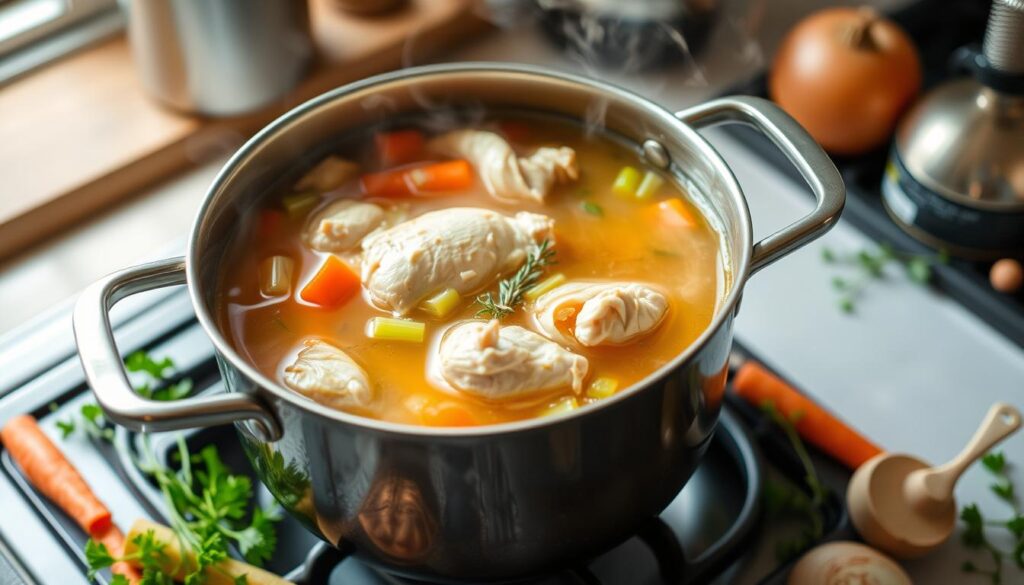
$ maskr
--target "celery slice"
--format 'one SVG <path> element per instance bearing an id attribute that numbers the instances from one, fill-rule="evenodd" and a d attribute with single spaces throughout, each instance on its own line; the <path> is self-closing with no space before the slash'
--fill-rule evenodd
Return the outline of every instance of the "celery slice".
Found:
<path id="1" fill-rule="evenodd" d="M 566 276 L 560 272 L 548 278 L 525 291 L 524 298 L 529 301 L 534 301 L 544 294 L 564 284 L 567 280 Z"/>
<path id="2" fill-rule="evenodd" d="M 426 300 L 422 303 L 420 308 L 434 316 L 439 318 L 443 318 L 453 311 L 458 306 L 460 299 L 460 294 L 453 288 L 449 288 Z"/>
<path id="3" fill-rule="evenodd" d="M 290 257 L 276 255 L 265 259 L 259 266 L 259 284 L 261 293 L 266 297 L 285 296 L 290 294 L 294 269 L 294 262 Z"/>
<path id="4" fill-rule="evenodd" d="M 420 343 L 424 340 L 425 328 L 425 323 L 411 320 L 381 317 L 375 317 L 368 320 L 366 333 L 368 337 L 375 339 Z"/>
<path id="5" fill-rule="evenodd" d="M 540 415 L 544 417 L 558 415 L 570 412 L 578 408 L 579 404 L 576 399 L 572 397 L 568 397 L 560 400 L 554 404 L 546 408 Z"/>
<path id="6" fill-rule="evenodd" d="M 612 189 L 615 194 L 624 198 L 632 198 L 636 196 L 637 188 L 641 181 L 641 174 L 635 167 L 627 166 L 621 169 L 616 178 L 613 184 Z"/>
<path id="7" fill-rule="evenodd" d="M 618 388 L 618 380 L 610 377 L 599 377 L 591 383 L 586 393 L 589 398 L 598 399 L 603 399 L 614 395 Z"/>
<path id="8" fill-rule="evenodd" d="M 654 172 L 648 171 L 644 176 L 639 186 L 636 191 L 636 196 L 638 199 L 645 200 L 652 198 L 661 188 L 665 182 L 663 178 Z"/>
<path id="9" fill-rule="evenodd" d="M 310 192 L 303 192 L 290 195 L 283 197 L 281 201 L 283 207 L 290 218 L 295 219 L 300 218 L 313 208 L 319 202 L 320 198 L 316 193 Z"/>

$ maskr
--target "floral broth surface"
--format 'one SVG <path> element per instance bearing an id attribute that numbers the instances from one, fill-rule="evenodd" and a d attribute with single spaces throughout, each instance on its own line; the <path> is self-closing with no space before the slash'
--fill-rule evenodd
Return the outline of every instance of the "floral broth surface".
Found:
<path id="1" fill-rule="evenodd" d="M 501 119 L 517 131 L 504 133 L 521 156 L 541 146 L 568 146 L 576 150 L 580 180 L 556 187 L 544 203 L 505 204 L 490 197 L 477 176 L 470 190 L 426 196 L 375 198 L 364 196 L 356 179 L 320 196 L 318 206 L 293 219 L 282 213 L 270 232 L 258 219 L 259 209 L 247 217 L 228 252 L 217 307 L 219 322 L 235 349 L 270 378 L 283 383 L 284 368 L 293 362 L 305 339 L 319 338 L 342 349 L 366 371 L 375 396 L 369 406 L 349 409 L 352 413 L 393 422 L 438 426 L 494 424 L 539 416 L 571 397 L 578 406 L 598 399 L 588 397 L 587 386 L 598 377 L 615 379 L 619 393 L 667 363 L 694 342 L 710 324 L 728 283 L 718 234 L 673 178 L 666 177 L 664 185 L 646 200 L 623 197 L 611 189 L 621 168 L 629 164 L 643 173 L 650 170 L 634 151 L 601 134 L 588 134 L 569 122 L 525 118 Z M 478 293 L 498 290 L 497 279 L 482 290 L 461 297 L 458 308 L 440 320 L 417 308 L 406 317 L 427 323 L 423 343 L 371 339 L 365 330 L 369 318 L 393 316 L 369 303 L 364 292 L 332 310 L 299 299 L 299 292 L 330 254 L 310 249 L 301 236 L 310 218 L 329 203 L 344 197 L 356 198 L 395 208 L 402 217 L 411 218 L 430 211 L 452 207 L 482 207 L 510 215 L 521 210 L 544 214 L 555 220 L 555 265 L 546 268 L 541 280 L 561 272 L 569 281 L 619 281 L 651 284 L 668 296 L 668 314 L 654 332 L 622 346 L 592 348 L 565 346 L 590 360 L 584 391 L 578 395 L 569 387 L 510 400 L 489 401 L 455 390 L 444 381 L 436 369 L 437 348 L 444 331 L 454 323 L 473 318 L 481 306 L 473 302 Z M 266 298 L 259 289 L 259 264 L 272 255 L 285 255 L 296 262 L 289 295 Z M 656 204 L 672 198 L 681 199 L 693 224 L 682 227 L 661 222 Z M 370 139 L 357 157 L 346 151 L 339 155 L 359 162 L 363 173 L 383 170 Z M 536 331 L 529 300 L 501 322 Z M 337 255 L 359 274 L 359 250 Z M 265 209 L 280 209 L 279 198 L 270 198 Z M 425 154 L 421 160 L 442 160 Z"/>

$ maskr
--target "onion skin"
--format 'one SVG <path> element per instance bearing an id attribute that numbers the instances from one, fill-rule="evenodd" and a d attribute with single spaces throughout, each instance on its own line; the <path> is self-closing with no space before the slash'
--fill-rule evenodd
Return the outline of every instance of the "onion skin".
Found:
<path id="1" fill-rule="evenodd" d="M 894 23 L 881 17 L 871 9 L 831 8 L 816 12 L 799 23 L 789 32 L 776 55 L 769 79 L 769 91 L 772 99 L 799 122 L 828 152 L 838 155 L 857 155 L 881 146 L 888 141 L 900 116 L 920 90 L 922 75 L 920 61 L 915 47 L 909 37 Z"/>

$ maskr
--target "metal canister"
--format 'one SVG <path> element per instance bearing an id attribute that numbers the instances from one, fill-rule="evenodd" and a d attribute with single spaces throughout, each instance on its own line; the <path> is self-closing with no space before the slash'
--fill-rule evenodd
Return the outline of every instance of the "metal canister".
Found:
<path id="1" fill-rule="evenodd" d="M 313 54 L 307 3 L 299 0 L 124 0 L 123 5 L 127 11 L 130 42 L 143 87 L 159 101 L 175 109 L 215 116 L 237 115 L 260 108 L 285 94 L 299 82 Z"/>

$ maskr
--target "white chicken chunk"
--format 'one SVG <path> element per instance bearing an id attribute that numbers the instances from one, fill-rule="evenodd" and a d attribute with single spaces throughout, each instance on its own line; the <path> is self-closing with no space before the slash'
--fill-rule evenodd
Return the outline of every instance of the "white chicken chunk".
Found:
<path id="1" fill-rule="evenodd" d="M 368 298 L 379 308 L 403 315 L 415 308 L 420 300 L 452 287 L 461 295 L 481 289 L 502 274 L 516 269 L 525 259 L 529 251 L 545 239 L 553 240 L 553 220 L 546 216 L 522 211 L 511 217 L 490 210 L 475 208 L 452 208 L 434 211 L 373 234 L 363 240 L 362 279 Z"/>
<path id="2" fill-rule="evenodd" d="M 497 319 L 489 322 L 468 321 L 455 325 L 446 332 L 440 344 L 439 353 L 440 371 L 445 380 L 458 390 L 492 400 L 511 398 L 542 391 L 568 387 L 580 393 L 589 367 L 588 360 L 531 331 L 518 326 L 501 326 Z"/>
<path id="3" fill-rule="evenodd" d="M 533 310 L 537 325 L 542 332 L 552 339 L 564 342 L 576 341 L 583 346 L 616 345 L 628 343 L 655 330 L 667 314 L 669 301 L 663 293 L 650 286 L 636 283 L 608 282 L 585 282 L 565 284 L 543 295 L 536 301 Z"/>
<path id="4" fill-rule="evenodd" d="M 489 193 L 497 199 L 509 203 L 532 201 L 543 203 L 555 185 L 577 180 L 579 176 L 575 151 L 568 147 L 541 147 L 528 157 L 519 157 L 508 142 L 498 134 L 484 130 L 464 129 L 449 132 L 432 140 L 429 145 L 430 150 L 444 156 L 467 159 L 472 163 Z"/>
<path id="5" fill-rule="evenodd" d="M 287 386 L 299 393 L 319 403 L 332 408 L 342 408 L 354 406 L 366 406 L 372 398 L 372 392 L 366 372 L 349 356 L 342 350 L 330 344 L 317 339 L 312 339 L 304 341 L 304 347 L 298 354 L 295 362 L 284 369 L 284 380 Z"/>
<path id="6" fill-rule="evenodd" d="M 356 248 L 364 237 L 383 223 L 385 218 L 385 212 L 379 205 L 348 199 L 342 199 L 333 203 L 314 216 L 307 226 L 304 236 L 310 247 L 319 251 L 338 253 Z"/>

